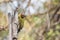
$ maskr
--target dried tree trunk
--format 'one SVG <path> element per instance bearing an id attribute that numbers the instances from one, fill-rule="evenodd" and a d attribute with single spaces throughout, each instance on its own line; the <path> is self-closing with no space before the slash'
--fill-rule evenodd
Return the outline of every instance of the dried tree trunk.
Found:
<path id="1" fill-rule="evenodd" d="M 17 31 L 18 21 L 18 13 L 16 12 L 13 18 L 13 39 L 17 39 L 17 33 L 18 29 Z"/>
<path id="2" fill-rule="evenodd" d="M 8 19 L 9 17 L 9 40 L 17 39 L 17 29 L 18 17 L 18 13 L 16 13 L 16 14 L 11 16 L 9 13 L 8 17 L 9 15 Z"/>
<path id="3" fill-rule="evenodd" d="M 12 25 L 11 20 L 12 18 L 10 13 L 8 14 L 9 24 L 9 38 L 7 39 L 12 40 Z"/>

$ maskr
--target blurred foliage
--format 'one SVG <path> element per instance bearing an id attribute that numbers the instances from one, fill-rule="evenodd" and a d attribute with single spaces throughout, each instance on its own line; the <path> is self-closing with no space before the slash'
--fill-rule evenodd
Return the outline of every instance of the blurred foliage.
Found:
<path id="1" fill-rule="evenodd" d="M 1 27 L 2 28 L 6 28 L 8 25 L 7 17 L 0 9 L 0 28 L 1 32 L 0 30 L 0 38 L 1 40 L 8 35 L 8 29 L 3 30 L 3 29 L 1 31 Z"/>
<path id="2" fill-rule="evenodd" d="M 56 28 L 55 29 L 53 28 L 54 29 L 50 28 L 51 29 L 47 32 L 46 32 L 45 36 L 46 40 L 55 40 L 57 36 L 58 37 L 60 35 L 60 24 L 59 24 L 55 26 Z M 60 38 L 58 38 L 58 39 L 59 39 Z"/>
<path id="3" fill-rule="evenodd" d="M 37 32 L 40 27 L 42 27 L 43 24 L 46 22 L 46 15 L 42 15 L 42 16 L 40 15 L 40 16 L 34 16 L 33 14 L 32 16 L 27 16 L 26 18 L 28 19 L 28 20 L 20 18 L 21 16 L 19 16 L 19 19 L 20 19 L 21 23 L 24 25 L 23 29 L 19 32 L 19 34 L 18 34 L 18 40 L 36 40 L 37 33 L 39 35 L 39 32 Z M 56 25 L 55 27 L 57 27 L 55 29 L 51 28 L 48 30 L 49 31 L 44 33 L 45 40 L 55 40 L 56 37 L 59 35 L 60 35 L 60 31 L 59 31 L 60 30 L 60 24 Z M 33 24 L 34 26 L 32 27 Z M 28 20 L 30 20 L 28 21 Z M 21 20 L 22 20 L 22 21 Z M 30 21 L 30 22 L 29 21 Z M 36 23 L 36 24 L 35 23 Z M 35 25 L 34 24 L 35 24 Z M 43 29 L 42 30 L 43 30 Z"/>
<path id="4" fill-rule="evenodd" d="M 0 31 L 0 38 L 2 39 L 8 36 L 8 30 L 2 30 L 4 31 Z"/>
<path id="5" fill-rule="evenodd" d="M 0 26 L 5 26 L 5 28 L 8 24 L 7 20 L 7 16 L 1 11 L 0 12 Z"/>
<path id="6" fill-rule="evenodd" d="M 52 0 L 55 5 L 60 4 L 60 0 Z"/>
<path id="7" fill-rule="evenodd" d="M 18 40 L 35 40 L 35 38 L 37 35 L 36 34 L 36 32 L 40 26 L 43 26 L 41 24 L 43 24 L 46 21 L 46 18 L 42 18 L 46 16 L 41 16 L 42 17 L 34 16 L 33 14 L 32 16 L 27 16 L 27 19 L 31 22 L 31 24 L 26 19 L 24 20 L 24 27 L 21 32 L 18 34 Z M 36 24 L 35 23 L 36 23 Z M 34 24 L 35 24 L 35 25 Z M 33 25 L 34 25 L 34 26 Z M 31 28 L 31 29 L 30 29 Z M 25 37 L 26 36 L 26 37 Z"/>

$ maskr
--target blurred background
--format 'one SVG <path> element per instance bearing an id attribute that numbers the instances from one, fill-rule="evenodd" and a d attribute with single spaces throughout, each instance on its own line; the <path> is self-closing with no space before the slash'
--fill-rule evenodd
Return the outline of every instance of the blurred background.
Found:
<path id="1" fill-rule="evenodd" d="M 13 17 L 11 16 L 11 15 L 13 15 L 14 15 L 14 11 L 17 15 L 15 17 L 15 21 L 19 21 L 17 22 L 18 24 L 17 28 L 18 27 L 17 31 L 19 28 L 19 31 L 17 35 L 18 35 L 17 38 L 17 40 L 60 40 L 60 0 L 0 0 L 0 40 L 8 40 L 9 27 L 8 29 L 9 25 L 9 21 L 10 23 L 9 17 Z M 12 14 L 9 16 L 10 15 L 8 15 L 9 13 Z M 14 26 L 13 28 L 15 28 Z"/>

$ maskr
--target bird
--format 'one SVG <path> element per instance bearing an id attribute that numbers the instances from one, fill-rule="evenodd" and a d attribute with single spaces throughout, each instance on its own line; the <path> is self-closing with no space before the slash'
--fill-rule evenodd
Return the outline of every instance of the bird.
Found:
<path id="1" fill-rule="evenodd" d="M 24 23 L 24 19 L 26 16 L 22 14 L 19 14 L 18 19 L 19 23 L 18 32 L 19 33 L 23 27 Z"/>

